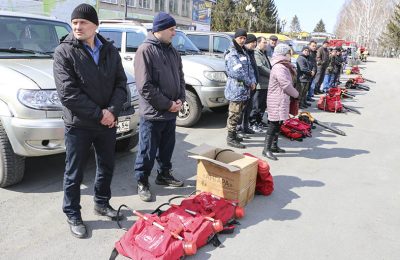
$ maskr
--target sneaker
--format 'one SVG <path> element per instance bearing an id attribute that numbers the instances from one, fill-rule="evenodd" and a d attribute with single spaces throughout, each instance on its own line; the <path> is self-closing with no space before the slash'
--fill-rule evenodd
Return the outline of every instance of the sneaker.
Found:
<path id="1" fill-rule="evenodd" d="M 244 128 L 242 132 L 246 134 L 255 134 L 255 131 L 251 130 L 253 129 L 247 128 L 245 130 Z"/>
<path id="2" fill-rule="evenodd" d="M 252 128 L 255 133 L 265 133 L 265 130 L 260 127 L 260 126 L 256 124 L 252 126 L 254 127 Z"/>
<path id="3" fill-rule="evenodd" d="M 112 208 L 109 204 L 105 205 L 97 205 L 97 203 L 94 207 L 94 212 L 96 215 L 105 216 L 111 219 L 112 220 L 121 220 L 122 218 L 122 216 L 118 216 L 116 210 Z"/>
<path id="4" fill-rule="evenodd" d="M 163 172 L 158 171 L 157 170 L 158 174 L 156 178 L 155 183 L 158 185 L 165 185 L 175 187 L 182 187 L 184 183 L 182 181 L 175 179 L 172 175 L 172 170 L 167 170 L 169 171 L 161 171 Z"/>
<path id="5" fill-rule="evenodd" d="M 138 182 L 137 189 L 137 190 L 139 197 L 142 201 L 149 202 L 151 201 L 152 197 L 152 195 L 150 191 L 150 186 L 148 182 L 146 183 L 142 182 Z"/>
<path id="6" fill-rule="evenodd" d="M 87 231 L 86 227 L 83 222 L 81 218 L 76 219 L 72 219 L 68 218 L 67 221 L 67 222 L 69 225 L 71 233 L 74 237 L 81 238 L 86 238 L 87 236 Z"/>

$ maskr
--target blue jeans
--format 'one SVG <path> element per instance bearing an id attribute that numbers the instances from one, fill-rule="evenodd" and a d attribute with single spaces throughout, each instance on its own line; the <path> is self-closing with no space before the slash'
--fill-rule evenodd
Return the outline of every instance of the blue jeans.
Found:
<path id="1" fill-rule="evenodd" d="M 331 74 L 325 74 L 323 83 L 321 87 L 321 91 L 326 92 L 330 89 L 329 88 L 333 86 L 334 82 L 334 74 L 330 73 Z"/>
<path id="2" fill-rule="evenodd" d="M 97 205 L 107 205 L 111 197 L 111 191 L 110 187 L 112 179 L 115 161 L 114 161 L 116 137 L 116 128 L 97 130 L 91 130 L 78 128 L 74 127 L 66 126 L 65 131 L 66 161 L 63 186 L 64 193 L 63 206 L 63 212 L 71 219 L 77 219 L 81 218 L 80 193 L 80 188 L 83 178 L 83 174 L 92 144 L 95 152 L 96 166 L 97 164 L 94 190 L 94 200 Z"/>
<path id="3" fill-rule="evenodd" d="M 154 164 L 156 158 L 159 167 L 158 168 L 160 172 L 169 171 L 172 167 L 171 160 L 175 144 L 176 119 L 165 121 L 157 121 L 147 120 L 141 117 L 140 119 L 139 134 L 139 146 L 135 163 L 135 177 L 137 181 L 143 182 L 147 182 Z"/>
<path id="4" fill-rule="evenodd" d="M 308 97 L 310 97 L 310 98 L 314 96 L 314 92 L 316 84 L 316 78 L 314 77 L 311 83 L 308 93 Z"/>

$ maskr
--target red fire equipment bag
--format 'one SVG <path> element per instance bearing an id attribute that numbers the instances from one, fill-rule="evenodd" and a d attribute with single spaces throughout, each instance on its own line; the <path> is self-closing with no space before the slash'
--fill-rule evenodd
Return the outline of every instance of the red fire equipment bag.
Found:
<path id="1" fill-rule="evenodd" d="M 244 153 L 244 155 L 256 158 L 258 159 L 258 170 L 256 182 L 256 192 L 263 195 L 267 196 L 271 194 L 274 190 L 274 185 L 273 178 L 270 172 L 270 167 L 268 163 L 268 162 L 248 153 Z"/>
<path id="2" fill-rule="evenodd" d="M 324 95 L 326 96 L 321 96 L 317 104 L 317 107 L 322 110 L 330 112 L 342 112 L 343 108 L 343 106 L 341 102 L 340 96 L 336 96 Z"/>
<path id="3" fill-rule="evenodd" d="M 298 118 L 291 118 L 287 120 L 281 125 L 281 126 L 280 130 L 283 135 L 291 139 L 292 140 L 301 139 L 307 137 L 311 137 L 311 125 L 299 120 Z"/>
<path id="4" fill-rule="evenodd" d="M 161 260 L 176 260 L 181 259 L 184 255 L 184 242 L 175 238 L 168 232 L 166 232 L 156 227 L 149 222 L 141 218 L 139 218 L 135 223 L 122 237 L 119 241 L 115 243 L 115 247 L 110 259 L 115 259 L 118 253 L 132 259 L 139 260 L 148 260 L 152 259 Z M 161 223 L 161 222 L 157 215 L 153 214 L 145 214 L 145 216 L 154 221 Z"/>

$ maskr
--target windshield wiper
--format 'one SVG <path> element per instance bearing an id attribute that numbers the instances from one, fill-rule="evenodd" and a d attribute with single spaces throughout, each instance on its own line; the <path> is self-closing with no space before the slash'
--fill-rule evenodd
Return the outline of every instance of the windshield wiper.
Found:
<path id="1" fill-rule="evenodd" d="M 0 52 L 18 53 L 38 54 L 39 54 L 51 56 L 53 52 L 45 52 L 37 51 L 29 49 L 25 49 L 19 48 L 12 47 L 8 48 L 0 48 Z"/>

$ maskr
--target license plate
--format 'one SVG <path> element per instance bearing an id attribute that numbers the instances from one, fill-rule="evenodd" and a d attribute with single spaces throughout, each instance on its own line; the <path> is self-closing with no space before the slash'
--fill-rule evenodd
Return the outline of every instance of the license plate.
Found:
<path id="1" fill-rule="evenodd" d="M 129 119 L 127 120 L 119 121 L 118 123 L 117 130 L 117 134 L 126 132 L 130 130 L 130 121 Z"/>

